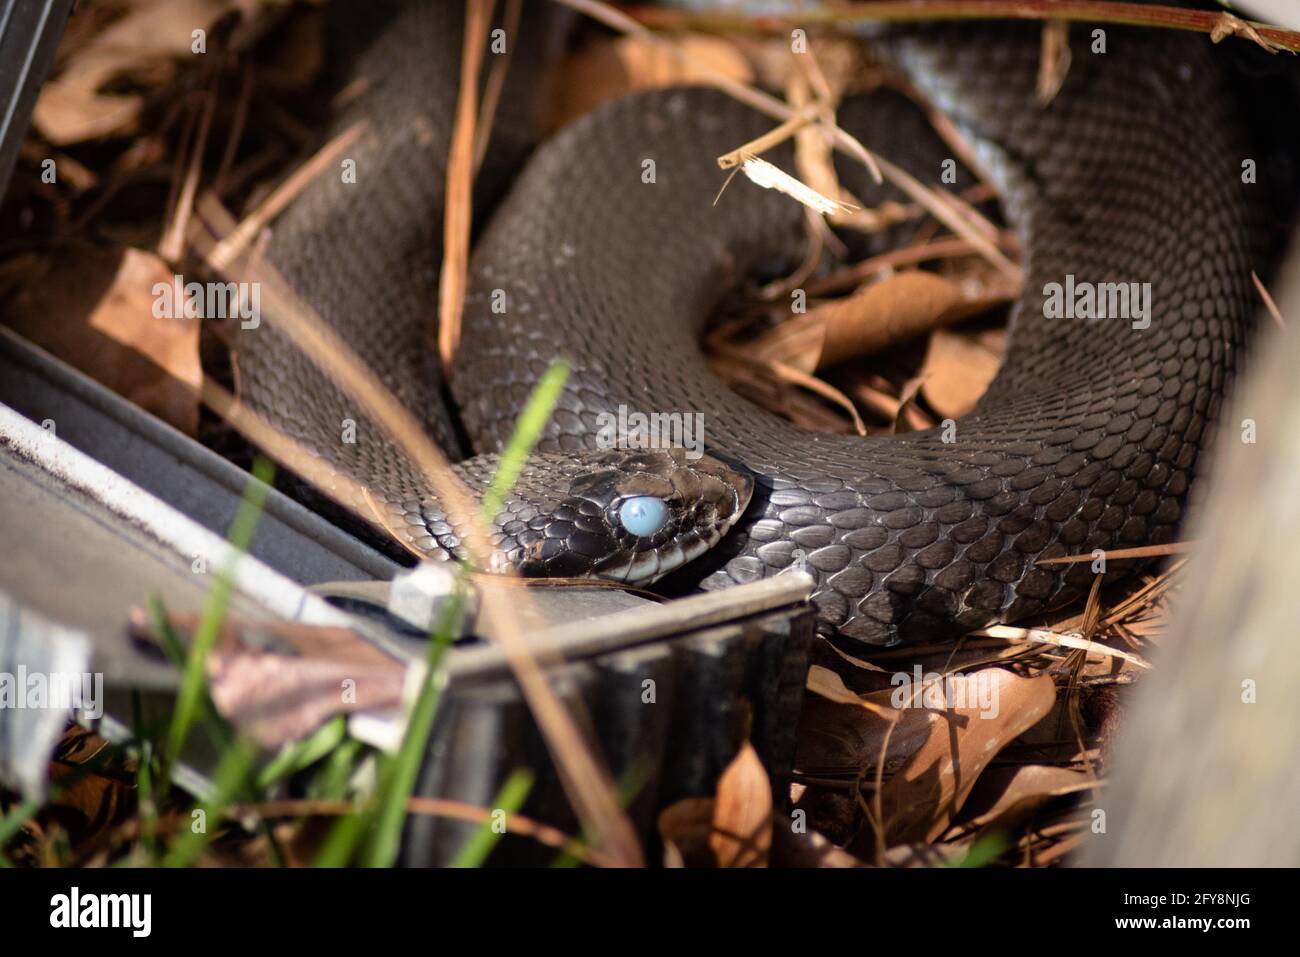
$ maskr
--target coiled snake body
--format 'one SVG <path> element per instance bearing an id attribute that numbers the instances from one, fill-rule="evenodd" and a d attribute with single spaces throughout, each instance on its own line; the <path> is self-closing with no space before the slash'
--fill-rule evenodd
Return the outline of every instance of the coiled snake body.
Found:
<path id="1" fill-rule="evenodd" d="M 714 159 L 771 128 L 773 122 L 712 89 L 684 88 L 637 94 L 599 108 L 554 135 L 527 162 L 474 248 L 461 345 L 449 378 L 465 429 L 478 453 L 498 452 L 533 385 L 552 358 L 568 358 L 573 371 L 534 462 L 494 530 L 501 552 L 529 573 L 595 573 L 636 580 L 657 578 L 722 538 L 700 563 L 704 588 L 752 580 L 798 566 L 817 577 L 816 607 L 824 629 L 874 644 L 910 640 L 1030 615 L 1081 595 L 1094 578 L 1088 565 L 1038 565 L 1039 558 L 1171 541 L 1175 535 L 1198 452 L 1233 372 L 1251 313 L 1249 211 L 1231 110 L 1207 39 L 1158 31 L 1107 29 L 1105 53 L 1092 53 L 1088 30 L 1073 30 L 1073 61 L 1062 89 L 1046 107 L 1036 101 L 1040 32 L 1034 25 L 984 24 L 894 31 L 876 44 L 973 142 L 1025 250 L 1025 283 L 1004 365 L 985 397 L 946 440 L 939 431 L 863 439 L 805 431 L 736 397 L 708 370 L 698 343 L 703 323 L 728 289 L 774 262 L 797 262 L 804 253 L 804 211 L 789 199 L 737 179 L 714 206 L 722 176 Z M 371 125 L 356 147 L 358 183 L 315 185 L 275 226 L 270 257 L 448 445 L 455 440 L 440 410 L 429 326 L 434 312 L 442 181 L 456 85 L 460 25 L 455 4 L 418 4 L 397 14 L 357 64 L 375 83 L 356 106 Z M 417 474 L 375 429 L 340 449 L 339 417 L 365 417 L 271 330 L 235 350 L 243 394 L 264 415 L 375 491 L 413 546 L 439 556 L 460 542 Z M 710 460 L 684 478 L 682 458 L 586 453 L 598 446 L 601 412 L 703 412 L 708 452 L 754 480 L 752 500 L 737 521 L 750 489 Z M 1049 318 L 1043 305 L 1049 283 L 1150 283 L 1149 326 L 1132 318 Z M 654 541 L 619 527 L 616 505 L 633 494 L 668 498 L 668 522 Z M 887 157 L 907 154 L 911 145 L 868 107 L 863 124 L 844 127 Z M 502 107 L 522 108 L 533 88 L 524 27 Z M 497 133 L 482 183 L 518 162 L 523 142 Z M 492 460 L 473 459 L 463 473 L 480 488 Z M 912 165 L 918 179 L 938 183 L 941 167 Z M 788 149 L 765 157 L 793 170 Z M 868 203 L 888 194 L 862 189 Z"/>

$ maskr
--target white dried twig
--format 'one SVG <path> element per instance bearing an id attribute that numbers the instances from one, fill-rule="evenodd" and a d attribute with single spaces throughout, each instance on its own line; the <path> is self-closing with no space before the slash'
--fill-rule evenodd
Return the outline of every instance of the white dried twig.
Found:
<path id="1" fill-rule="evenodd" d="M 744 154 L 741 169 L 752 182 L 765 189 L 773 189 L 790 197 L 824 215 L 828 215 L 835 212 L 854 212 L 857 207 L 827 197 L 770 163 L 752 154 Z"/>

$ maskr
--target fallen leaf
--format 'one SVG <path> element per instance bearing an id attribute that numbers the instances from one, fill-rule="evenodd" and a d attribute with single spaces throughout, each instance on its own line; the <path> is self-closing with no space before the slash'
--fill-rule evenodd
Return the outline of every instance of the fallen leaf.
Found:
<path id="1" fill-rule="evenodd" d="M 911 268 L 865 285 L 847 298 L 828 301 L 790 319 L 753 342 L 751 354 L 762 361 L 783 363 L 808 374 L 846 360 L 863 357 L 986 309 L 995 302 L 981 292 L 972 298 L 964 285 L 931 272 Z"/>
<path id="2" fill-rule="evenodd" d="M 935 696 L 947 696 L 954 706 L 923 709 L 937 719 L 925 744 L 911 757 L 906 766 L 884 784 L 880 798 L 888 844 L 935 840 L 944 832 L 965 801 L 980 774 L 1003 747 L 1047 716 L 1056 701 L 1055 684 L 1050 676 L 1027 678 L 1001 668 L 984 668 L 967 675 L 948 675 L 943 686 L 934 685 L 922 702 L 931 705 Z"/>
<path id="3" fill-rule="evenodd" d="M 263 81 L 270 75 L 279 83 L 287 87 L 301 89 L 308 88 L 324 67 L 327 44 L 326 33 L 327 19 L 322 8 L 294 9 L 294 15 L 284 23 L 282 38 L 269 52 L 269 61 L 258 69 Z"/>
<path id="4" fill-rule="evenodd" d="M 1001 365 L 1000 336 L 990 336 L 985 330 L 941 328 L 935 330 L 930 337 L 925 358 L 919 375 L 923 378 L 922 393 L 927 402 L 941 417 L 956 419 L 969 412 L 983 395 Z"/>
<path id="5" fill-rule="evenodd" d="M 66 64 L 58 74 L 46 82 L 33 109 L 33 125 L 48 142 L 60 146 L 103 137 L 128 135 L 136 130 L 146 99 L 143 93 L 102 93 L 109 82 L 126 74 L 137 76 L 144 71 L 170 70 L 174 58 L 193 57 L 194 30 L 207 30 L 232 4 L 223 0 L 142 0 L 131 5 L 126 15 L 65 57 Z"/>
<path id="6" fill-rule="evenodd" d="M 92 841 L 136 811 L 134 779 L 126 770 L 119 752 L 112 751 L 107 741 L 77 725 L 70 725 L 56 747 L 54 757 L 50 764 L 50 775 L 53 786 L 50 798 L 39 814 L 48 827 L 53 821 L 66 832 L 74 846 Z M 92 761 L 97 765 L 93 768 L 87 767 Z"/>
<path id="7" fill-rule="evenodd" d="M 407 666 L 346 628 L 305 625 L 278 621 L 256 622 L 227 619 L 207 662 L 210 697 L 221 715 L 268 750 L 302 738 L 335 715 L 398 708 L 402 703 L 407 680 Z M 196 615 L 176 615 L 168 618 L 181 636 L 188 636 L 197 624 Z M 133 627 L 138 635 L 155 640 L 142 614 L 133 615 Z"/>
<path id="8" fill-rule="evenodd" d="M 156 255 L 140 250 L 81 247 L 45 261 L 41 271 L 31 276 L 5 313 L 8 326 L 142 408 L 192 436 L 198 424 L 198 392 L 202 379 L 199 350 L 200 321 L 193 319 L 154 316 L 156 283 L 172 284 L 173 272 Z"/>
<path id="9" fill-rule="evenodd" d="M 1063 20 L 1043 23 L 1040 53 L 1040 62 L 1037 83 L 1037 94 L 1040 105 L 1046 106 L 1053 100 L 1062 86 L 1068 74 L 1072 58 L 1068 38 L 1069 24 Z"/>
<path id="10" fill-rule="evenodd" d="M 852 778 L 863 771 L 873 779 L 888 734 L 888 746 L 883 772 L 887 776 L 896 772 L 930 739 L 932 727 L 941 720 L 936 713 L 919 708 L 890 709 L 891 690 L 864 696 L 873 707 L 868 708 L 816 698 L 806 698 L 801 714 L 795 766 L 801 774 L 821 776 L 830 774 Z"/>
<path id="11" fill-rule="evenodd" d="M 1085 772 L 1052 765 L 1025 765 L 1016 767 L 991 768 L 982 775 L 970 794 L 959 818 L 962 828 L 991 832 L 1008 832 L 1016 829 L 1033 815 L 1041 806 L 1054 798 L 1095 788 L 1095 780 Z"/>
<path id="12" fill-rule="evenodd" d="M 893 720 L 897 713 L 863 696 L 857 695 L 848 688 L 837 673 L 825 667 L 815 664 L 810 666 L 806 681 L 806 689 L 836 703 L 859 706 L 871 711 L 878 716 L 887 720 Z"/>
<path id="13" fill-rule="evenodd" d="M 767 867 L 771 849 L 773 804 L 770 781 L 760 759 L 751 744 L 747 741 L 719 778 L 708 842 L 720 867 Z"/>

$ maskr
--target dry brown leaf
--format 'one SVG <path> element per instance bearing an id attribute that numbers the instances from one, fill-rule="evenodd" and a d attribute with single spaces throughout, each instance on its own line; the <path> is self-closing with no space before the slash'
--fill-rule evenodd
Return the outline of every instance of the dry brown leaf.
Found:
<path id="1" fill-rule="evenodd" d="M 591 110 L 602 102 L 642 89 L 711 82 L 710 68 L 746 85 L 754 81 L 747 61 L 731 42 L 718 38 L 686 35 L 678 42 L 686 57 L 678 57 L 662 43 L 642 37 L 622 36 L 590 45 L 567 60 L 560 71 L 550 125 L 557 128 Z"/>
<path id="2" fill-rule="evenodd" d="M 848 688 L 839 674 L 825 667 L 815 664 L 810 666 L 806 681 L 806 689 L 836 703 L 857 706 L 867 709 L 883 719 L 893 721 L 898 713 L 871 700 L 871 696 L 859 696 Z"/>
<path id="3" fill-rule="evenodd" d="M 960 809 L 981 772 L 1004 746 L 1038 722 L 1051 711 L 1056 699 L 1055 682 L 1047 675 L 1027 679 L 1002 668 L 985 668 L 968 675 L 948 675 L 953 697 L 966 706 L 924 710 L 937 719 L 930 737 L 900 772 L 885 783 L 880 798 L 889 845 L 914 841 L 933 841 L 940 836 Z"/>
<path id="4" fill-rule="evenodd" d="M 44 272 L 30 279 L 7 312 L 7 323 L 29 339 L 164 421 L 193 436 L 198 424 L 198 390 L 202 380 L 199 351 L 200 322 L 196 319 L 155 317 L 155 284 L 173 284 L 173 272 L 156 255 L 136 249 L 84 248 L 66 253 L 47 261 Z"/>
<path id="5" fill-rule="evenodd" d="M 74 843 L 91 841 L 135 811 L 135 793 L 132 776 L 125 772 L 116 756 L 96 771 L 85 767 L 89 762 L 102 762 L 109 746 L 106 740 L 76 725 L 71 725 L 57 745 L 54 759 L 50 765 L 51 780 L 55 787 L 41 814 L 44 821 L 58 823 Z"/>
<path id="6" fill-rule="evenodd" d="M 754 343 L 752 354 L 763 361 L 778 361 L 806 373 L 849 359 L 865 356 L 968 315 L 989 305 L 985 299 L 970 301 L 960 285 L 934 273 L 909 269 L 868 285 L 844 299 L 827 302 L 785 322 Z"/>
<path id="7" fill-rule="evenodd" d="M 773 829 L 771 785 L 761 761 L 751 745 L 746 743 L 719 778 L 716 797 L 685 798 L 662 810 L 656 822 L 664 847 L 664 866 L 669 867 L 690 867 L 695 868 L 767 866 L 771 850 Z"/>
<path id="8" fill-rule="evenodd" d="M 963 828 L 978 829 L 990 832 L 1008 832 L 1016 829 L 1027 820 L 1044 804 L 1051 799 L 1094 787 L 1094 779 L 1085 772 L 1052 765 L 1025 765 L 1016 767 L 991 768 L 982 775 L 970 794 L 960 816 L 960 823 Z"/>
<path id="9" fill-rule="evenodd" d="M 54 145 L 66 145 L 90 139 L 118 135 L 128 135 L 135 131 L 140 111 L 143 105 L 143 97 L 138 95 L 104 96 L 81 90 L 69 79 L 50 80 L 44 87 L 33 112 L 33 122 L 38 131 Z"/>
<path id="10" fill-rule="evenodd" d="M 287 87 L 307 89 L 325 65 L 327 43 L 326 32 L 327 20 L 323 10 L 294 8 L 293 14 L 284 24 L 281 40 L 269 50 L 269 61 L 261 68 L 263 80 L 269 73 L 279 83 Z"/>
<path id="11" fill-rule="evenodd" d="M 773 809 L 771 785 L 762 763 L 752 745 L 747 741 L 719 778 L 708 843 L 721 867 L 763 867 L 768 865 L 772 843 Z"/>
<path id="12" fill-rule="evenodd" d="M 96 35 L 91 41 L 73 52 L 63 70 L 44 85 L 33 111 L 33 124 L 42 136 L 55 145 L 66 145 L 100 137 L 127 135 L 135 130 L 145 99 L 143 93 L 105 94 L 100 92 L 109 81 L 126 73 L 137 75 L 143 70 L 163 71 L 162 81 L 166 80 L 172 58 L 192 57 L 193 31 L 210 27 L 232 5 L 227 0 L 145 0 L 132 4 L 126 16 Z"/>
<path id="13" fill-rule="evenodd" d="M 210 695 L 220 714 L 267 749 L 299 739 L 335 715 L 400 707 L 407 679 L 407 666 L 345 628 L 304 625 L 277 621 L 251 622 L 227 619 L 207 662 Z M 194 615 L 175 615 L 169 619 L 182 635 L 191 633 L 198 620 Z M 141 614 L 134 617 L 134 627 L 143 637 L 153 638 Z"/>
<path id="14" fill-rule="evenodd" d="M 931 335 L 920 375 L 924 379 L 921 392 L 930 406 L 943 418 L 960 418 L 972 409 L 996 374 L 1001 363 L 1001 336 L 986 331 L 967 329 L 939 328 Z"/>
<path id="15" fill-rule="evenodd" d="M 889 706 L 892 690 L 867 694 L 858 704 L 869 703 L 871 708 L 842 704 L 818 698 L 805 698 L 800 720 L 796 760 L 796 768 L 803 774 L 816 777 L 829 771 L 837 776 L 851 778 L 861 772 L 873 777 L 887 736 L 889 744 L 883 772 L 888 776 L 901 768 L 931 737 L 933 727 L 941 721 L 937 713 L 918 708 L 896 710 Z"/>

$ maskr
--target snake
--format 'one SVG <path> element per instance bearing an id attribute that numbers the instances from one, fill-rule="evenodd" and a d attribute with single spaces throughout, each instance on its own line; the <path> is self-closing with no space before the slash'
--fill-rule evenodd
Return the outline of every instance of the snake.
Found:
<path id="1" fill-rule="evenodd" d="M 717 158 L 769 132 L 777 121 L 710 85 L 637 91 L 597 106 L 533 147 L 528 124 L 547 88 L 546 48 L 559 33 L 533 3 L 505 43 L 511 56 L 475 189 L 476 228 L 458 350 L 445 371 L 434 348 L 446 171 L 456 109 L 464 15 L 459 4 L 374 4 L 337 30 L 349 52 L 337 61 L 354 97 L 332 119 L 334 131 L 365 121 L 339 172 L 319 175 L 273 224 L 264 256 L 382 379 L 450 456 L 471 490 L 486 489 L 534 388 L 557 358 L 570 368 L 556 406 L 489 531 L 498 556 L 524 575 L 606 578 L 642 586 L 669 575 L 710 590 L 800 569 L 815 579 L 812 601 L 823 633 L 876 646 L 923 641 L 1046 612 L 1088 594 L 1096 563 L 1042 561 L 1175 541 L 1200 458 L 1245 346 L 1252 316 L 1252 202 L 1234 104 L 1207 38 L 1161 30 L 1074 25 L 1065 80 L 1046 103 L 1039 93 L 1040 25 L 989 21 L 888 27 L 866 39 L 875 57 L 943 115 L 970 148 L 970 164 L 994 187 L 1022 252 L 1023 280 L 1001 369 L 971 412 L 936 429 L 866 437 L 809 431 L 740 397 L 711 370 L 700 341 L 709 320 L 735 290 L 803 262 L 810 242 L 802 205 L 737 176 L 724 192 Z M 464 554 L 464 538 L 425 476 L 347 394 L 271 324 L 239 334 L 233 360 L 241 399 L 321 462 L 321 469 L 364 485 L 371 522 L 415 553 L 438 561 Z M 881 90 L 842 104 L 840 128 L 925 183 L 940 186 L 954 148 L 900 107 L 901 95 Z M 603 426 L 619 410 L 701 415 L 704 448 L 611 446 Z M 870 179 L 859 161 L 836 156 L 841 179 L 868 205 L 905 196 Z M 1130 308 L 1098 317 L 1081 303 L 1089 288 L 1101 299 L 1131 290 Z M 762 154 L 779 169 L 796 169 L 788 142 Z M 1113 559 L 1109 578 L 1141 567 L 1141 559 Z"/>

